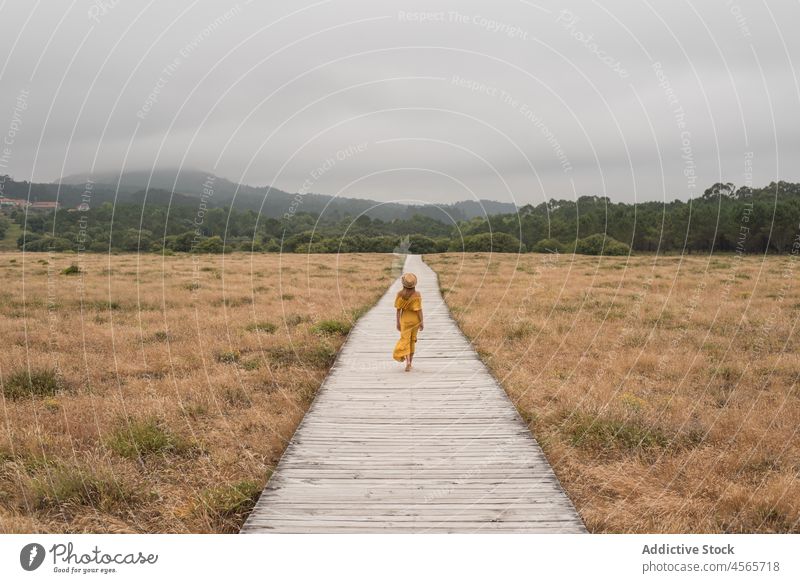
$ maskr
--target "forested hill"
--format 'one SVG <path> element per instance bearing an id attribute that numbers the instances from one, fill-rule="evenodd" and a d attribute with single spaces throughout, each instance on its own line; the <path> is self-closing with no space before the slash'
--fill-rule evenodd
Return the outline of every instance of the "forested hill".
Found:
<path id="1" fill-rule="evenodd" d="M 653 252 L 683 252 L 800 253 L 800 184 L 780 182 L 761 188 L 736 188 L 731 184 L 714 184 L 701 197 L 688 201 L 628 203 L 614 203 L 608 197 L 584 196 L 576 200 L 551 200 L 543 204 L 522 206 L 517 212 L 454 221 L 441 216 L 427 216 L 412 207 L 404 207 L 400 217 L 383 219 L 343 208 L 336 211 L 313 212 L 304 199 L 291 213 L 271 216 L 258 210 L 224 206 L 205 209 L 201 199 L 164 190 L 139 191 L 121 194 L 115 204 L 93 201 L 90 210 L 63 209 L 56 212 L 4 210 L 5 217 L 0 216 L 0 234 L 24 231 L 16 245 L 29 251 L 61 250 L 182 252 L 189 251 L 214 252 L 241 250 L 303 252 L 391 252 L 403 248 L 420 254 L 448 251 L 486 251 L 509 252 L 529 251 L 621 255 L 634 251 Z"/>
<path id="2" fill-rule="evenodd" d="M 705 190 L 702 196 L 686 202 L 678 200 L 668 203 L 654 201 L 634 204 L 614 203 L 607 197 L 584 196 L 576 200 L 551 200 L 536 206 L 526 205 L 517 213 L 493 216 L 486 220 L 472 219 L 461 226 L 467 236 L 483 232 L 506 233 L 519 237 L 527 247 L 567 248 L 576 241 L 599 233 L 626 244 L 638 251 L 737 251 L 751 253 L 800 251 L 800 183 L 774 182 L 762 188 L 736 187 L 731 183 L 717 183 Z"/>
<path id="3" fill-rule="evenodd" d="M 460 202 L 442 205 L 413 205 L 398 203 L 386 203 L 360 198 L 337 197 L 315 193 L 290 193 L 274 188 L 239 184 L 206 172 L 189 169 L 165 169 L 153 172 L 147 171 L 127 171 L 121 174 L 109 172 L 71 175 L 51 184 L 19 182 L 10 181 L 5 190 L 7 196 L 27 198 L 29 187 L 32 201 L 55 201 L 57 196 L 63 207 L 73 207 L 79 205 L 91 178 L 90 194 L 93 207 L 108 202 L 118 202 L 132 202 L 132 194 L 137 193 L 137 201 L 144 198 L 141 191 L 147 192 L 147 204 L 181 204 L 187 199 L 202 198 L 209 208 L 229 207 L 240 211 L 253 210 L 266 217 L 278 218 L 289 212 L 301 211 L 316 214 L 322 214 L 334 220 L 366 213 L 370 218 L 383 220 L 406 219 L 418 214 L 446 222 L 450 220 L 466 220 L 487 214 L 512 213 L 516 210 L 515 204 L 485 200 Z"/>

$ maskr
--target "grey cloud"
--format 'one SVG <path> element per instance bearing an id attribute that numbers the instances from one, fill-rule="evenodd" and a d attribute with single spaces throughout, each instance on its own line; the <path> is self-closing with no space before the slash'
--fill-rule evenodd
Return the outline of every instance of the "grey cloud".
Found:
<path id="1" fill-rule="evenodd" d="M 284 1 L 266 3 L 187 1 L 154 4 L 145 10 L 140 3 L 79 1 L 73 10 L 55 0 L 43 0 L 34 11 L 32 3 L 6 2 L 0 15 L 0 48 L 8 60 L 0 78 L 0 135 L 7 134 L 20 90 L 30 91 L 13 143 L 10 172 L 19 179 L 52 180 L 62 174 L 87 171 L 96 159 L 97 170 L 185 164 L 211 170 L 230 179 L 295 191 L 322 161 L 353 144 L 368 143 L 364 152 L 346 158 L 314 182 L 314 191 L 383 199 L 408 198 L 446 202 L 475 196 L 537 203 L 544 197 L 571 197 L 573 186 L 580 194 L 606 194 L 617 200 L 670 200 L 695 194 L 684 175 L 686 131 L 699 190 L 718 179 L 742 183 L 746 151 L 754 151 L 753 182 L 800 179 L 792 162 L 800 151 L 796 62 L 800 57 L 800 41 L 789 26 L 800 17 L 800 5 L 742 0 L 736 3 L 539 2 L 540 9 L 516 0 L 496 2 L 401 2 L 333 1 L 315 6 Z M 653 62 L 658 60 L 669 87 L 658 80 Z M 676 117 L 675 108 L 683 107 L 685 128 Z"/>

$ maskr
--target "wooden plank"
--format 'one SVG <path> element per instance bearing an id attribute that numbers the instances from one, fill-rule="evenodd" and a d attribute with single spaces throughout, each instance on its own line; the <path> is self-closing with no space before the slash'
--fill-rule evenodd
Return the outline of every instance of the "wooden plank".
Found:
<path id="1" fill-rule="evenodd" d="M 355 325 L 310 409 L 286 449 L 275 472 L 242 529 L 242 533 L 429 532 L 586 532 L 583 522 L 558 481 L 541 450 L 504 391 L 493 378 L 453 320 L 439 292 L 436 274 L 417 256 L 407 256 L 405 270 L 417 273 L 425 316 L 425 330 L 420 333 L 412 372 L 407 373 L 390 357 L 396 338 L 393 301 L 400 284 L 397 280 L 375 306 Z"/>

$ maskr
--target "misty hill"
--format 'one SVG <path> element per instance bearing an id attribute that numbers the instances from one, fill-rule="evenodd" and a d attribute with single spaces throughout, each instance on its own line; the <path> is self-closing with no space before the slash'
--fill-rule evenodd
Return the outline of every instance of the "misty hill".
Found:
<path id="1" fill-rule="evenodd" d="M 384 203 L 367 199 L 339 197 L 315 193 L 299 195 L 274 188 L 242 185 L 206 172 L 192 169 L 162 169 L 154 172 L 151 177 L 150 171 L 126 171 L 121 176 L 115 172 L 96 173 L 91 176 L 93 183 L 93 198 L 96 203 L 112 200 L 118 183 L 120 195 L 128 195 L 150 189 L 179 193 L 189 198 L 201 198 L 205 191 L 208 207 L 232 207 L 238 210 L 254 210 L 267 217 L 277 218 L 292 210 L 322 215 L 335 219 L 363 214 L 383 220 L 407 219 L 417 214 L 449 223 L 453 220 L 466 220 L 480 216 L 517 212 L 514 204 L 487 200 L 475 201 L 463 201 L 446 205 L 409 205 L 397 203 Z M 78 199 L 89 178 L 87 173 L 62 177 L 59 182 L 63 189 L 61 195 L 65 206 L 70 204 L 77 188 Z M 161 204 L 153 199 L 148 191 L 147 204 Z M 159 193 L 158 200 L 163 201 L 163 193 Z M 54 198 L 40 198 L 40 200 L 54 200 Z"/>

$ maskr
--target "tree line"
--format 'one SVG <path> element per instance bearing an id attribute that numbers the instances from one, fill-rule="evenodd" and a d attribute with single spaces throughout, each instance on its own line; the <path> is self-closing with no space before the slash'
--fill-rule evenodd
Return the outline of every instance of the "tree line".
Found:
<path id="1" fill-rule="evenodd" d="M 434 253 L 450 251 L 541 252 L 572 252 L 588 254 L 626 255 L 631 252 L 702 252 L 781 253 L 790 251 L 796 243 L 800 226 L 800 184 L 780 182 L 756 189 L 725 183 L 713 184 L 702 196 L 688 201 L 630 203 L 613 203 L 608 197 L 584 196 L 574 200 L 550 200 L 537 205 L 525 205 L 517 212 L 446 223 L 433 217 L 416 214 L 408 218 L 385 220 L 364 215 L 339 217 L 301 211 L 278 218 L 261 216 L 257 211 L 225 208 L 201 208 L 198 201 L 184 201 L 170 206 L 132 203 L 112 204 L 107 202 L 82 213 L 61 211 L 38 214 L 10 211 L 9 218 L 24 227 L 16 245 L 27 251 L 150 252 L 161 253 L 184 252 L 215 253 L 238 251 L 324 253 L 347 252 L 391 252 L 406 248 L 415 253 Z"/>

